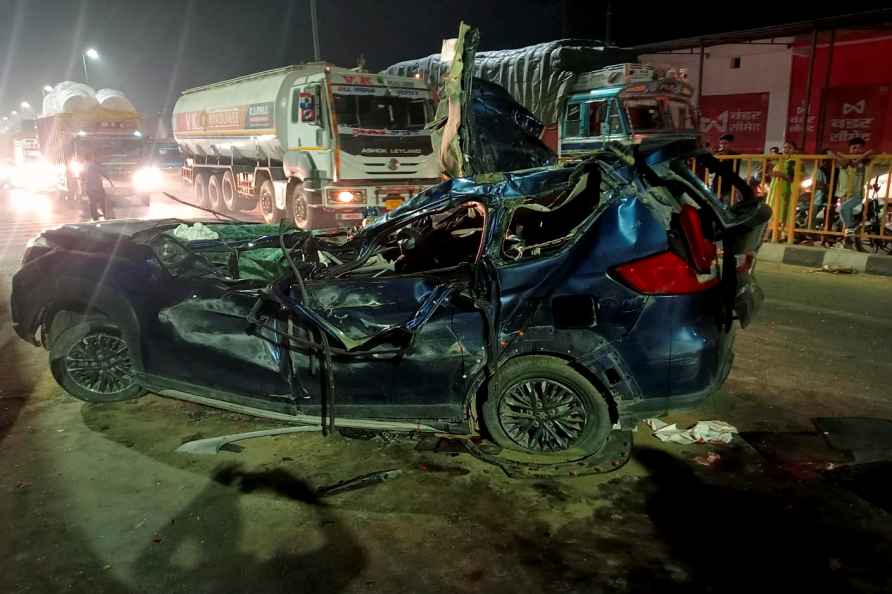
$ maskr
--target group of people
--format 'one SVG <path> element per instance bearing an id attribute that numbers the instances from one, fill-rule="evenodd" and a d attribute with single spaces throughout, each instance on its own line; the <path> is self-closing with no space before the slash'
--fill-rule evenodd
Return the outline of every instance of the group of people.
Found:
<path id="1" fill-rule="evenodd" d="M 858 222 L 855 212 L 865 199 L 866 173 L 873 151 L 867 149 L 865 139 L 858 137 L 848 140 L 848 155 L 827 149 L 824 153 L 833 158 L 817 162 L 812 176 L 811 191 L 814 198 L 808 220 L 808 228 L 813 228 L 816 215 L 827 207 L 828 199 L 832 192 L 833 200 L 840 204 L 839 214 L 844 231 L 844 242 L 847 247 L 853 244 L 855 229 Z M 781 240 L 786 240 L 784 236 L 790 214 L 790 204 L 795 174 L 795 162 L 791 157 L 798 152 L 798 147 L 790 140 L 783 144 L 782 152 L 775 147 L 769 148 L 769 155 L 779 157 L 770 159 L 767 164 L 766 180 L 754 174 L 752 182 L 757 186 L 761 183 L 767 183 L 766 201 L 777 215 L 778 227 L 781 231 Z M 733 134 L 725 134 L 720 139 L 715 155 L 732 155 L 739 154 L 733 149 L 734 138 Z M 836 171 L 834 188 L 830 188 L 831 173 L 835 166 Z"/>

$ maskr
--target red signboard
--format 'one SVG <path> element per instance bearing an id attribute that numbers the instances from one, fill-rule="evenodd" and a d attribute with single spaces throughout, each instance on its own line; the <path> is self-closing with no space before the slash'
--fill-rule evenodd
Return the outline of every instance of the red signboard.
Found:
<path id="1" fill-rule="evenodd" d="M 828 89 L 825 96 L 826 115 L 824 121 L 822 147 L 844 152 L 847 152 L 847 144 L 850 139 L 857 137 L 863 138 L 869 148 L 878 149 L 883 143 L 883 131 L 889 92 L 889 85 L 871 85 L 870 86 L 838 87 Z"/>
<path id="2" fill-rule="evenodd" d="M 701 97 L 700 105 L 701 121 L 701 130 L 712 147 L 717 147 L 719 137 L 727 133 L 733 134 L 735 138 L 733 149 L 740 153 L 760 153 L 764 151 L 769 100 L 769 92 L 725 95 L 705 95 Z"/>

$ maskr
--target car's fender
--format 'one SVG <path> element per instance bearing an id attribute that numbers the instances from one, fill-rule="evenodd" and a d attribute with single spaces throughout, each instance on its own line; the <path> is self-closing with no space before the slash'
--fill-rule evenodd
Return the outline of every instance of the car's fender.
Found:
<path id="1" fill-rule="evenodd" d="M 642 398 L 641 389 L 619 353 L 606 338 L 589 329 L 556 329 L 551 326 L 535 326 L 525 329 L 521 338 L 512 344 L 511 342 L 501 351 L 496 369 L 502 368 L 507 362 L 519 357 L 531 355 L 547 355 L 564 360 L 575 369 L 587 377 L 608 399 L 612 414 L 627 401 L 636 401 Z M 466 400 L 466 407 L 474 416 L 477 406 L 476 399 L 481 387 L 488 379 L 486 367 L 481 365 L 470 384 Z"/>
<path id="2" fill-rule="evenodd" d="M 133 308 L 125 297 L 115 292 L 112 288 L 98 286 L 82 279 L 64 275 L 57 278 L 54 283 L 53 297 L 44 308 L 45 313 L 40 323 L 50 324 L 57 312 L 69 310 L 81 313 L 101 313 L 119 328 L 130 346 L 136 368 L 143 371 L 139 321 Z"/>

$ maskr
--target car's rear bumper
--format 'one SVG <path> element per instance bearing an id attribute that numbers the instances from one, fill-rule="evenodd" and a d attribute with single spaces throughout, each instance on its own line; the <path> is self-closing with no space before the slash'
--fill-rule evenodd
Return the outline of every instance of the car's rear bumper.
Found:
<path id="1" fill-rule="evenodd" d="M 617 401 L 617 408 L 620 425 L 625 429 L 631 429 L 643 419 L 666 414 L 670 412 L 694 408 L 700 405 L 710 396 L 718 391 L 727 379 L 733 366 L 734 355 L 732 335 L 731 344 L 715 353 L 719 358 L 719 366 L 715 375 L 711 381 L 701 388 L 685 393 L 674 394 L 668 397 L 642 398 L 632 401 Z"/>

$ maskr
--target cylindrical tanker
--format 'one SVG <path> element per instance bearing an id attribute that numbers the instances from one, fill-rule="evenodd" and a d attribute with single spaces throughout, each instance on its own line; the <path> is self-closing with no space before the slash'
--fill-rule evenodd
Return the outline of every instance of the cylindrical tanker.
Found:
<path id="1" fill-rule="evenodd" d="M 283 147 L 287 147 L 284 126 L 286 119 L 276 117 L 286 110 L 288 93 L 297 77 L 301 75 L 301 67 L 296 66 L 268 71 L 185 91 L 175 105 L 173 116 L 174 137 L 184 153 L 190 156 L 232 156 L 235 149 L 235 159 L 262 160 L 270 159 L 281 162 L 284 156 Z"/>
<path id="2" fill-rule="evenodd" d="M 286 216 L 302 229 L 358 224 L 364 218 L 390 210 L 422 188 L 438 181 L 439 170 L 426 124 L 432 116 L 431 91 L 421 79 L 358 72 L 323 63 L 311 63 L 270 70 L 185 91 L 175 105 L 172 126 L 175 138 L 186 158 L 182 178 L 192 186 L 196 202 L 202 207 L 233 212 L 258 205 L 266 221 L 275 222 Z"/>

